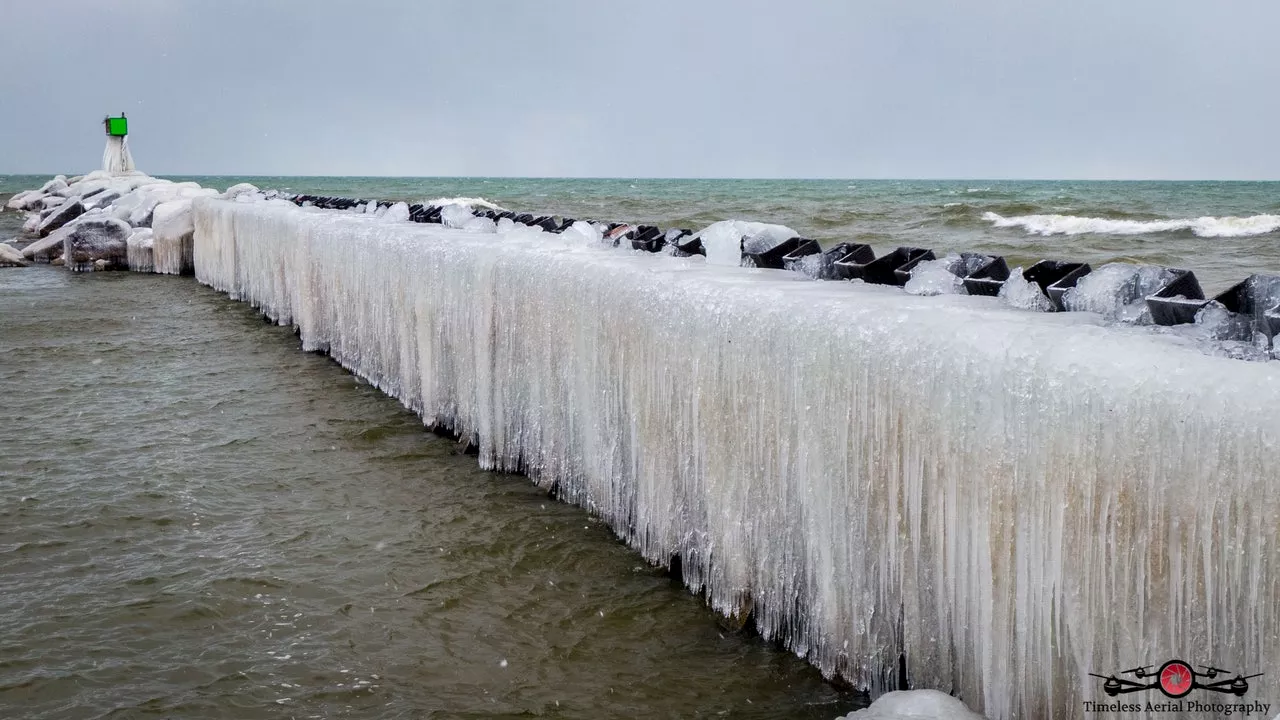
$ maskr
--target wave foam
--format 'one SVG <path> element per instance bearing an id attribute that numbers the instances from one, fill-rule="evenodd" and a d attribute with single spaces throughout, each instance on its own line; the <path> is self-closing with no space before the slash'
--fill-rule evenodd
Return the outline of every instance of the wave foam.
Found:
<path id="1" fill-rule="evenodd" d="M 1216 217 L 1208 216 L 1199 218 L 1146 221 L 1124 220 L 1051 214 L 1045 214 L 1005 217 L 993 212 L 987 212 L 981 217 L 998 228 L 1021 227 L 1033 235 L 1068 235 L 1091 234 L 1137 235 L 1169 232 L 1190 231 L 1201 237 L 1240 237 L 1264 234 L 1280 230 L 1280 215 L 1263 214 L 1245 217 Z"/>
<path id="2" fill-rule="evenodd" d="M 457 205 L 472 208 L 485 208 L 493 210 L 502 210 L 505 209 L 483 198 L 461 197 L 441 197 L 424 203 L 425 205 L 443 207 L 453 205 Z"/>

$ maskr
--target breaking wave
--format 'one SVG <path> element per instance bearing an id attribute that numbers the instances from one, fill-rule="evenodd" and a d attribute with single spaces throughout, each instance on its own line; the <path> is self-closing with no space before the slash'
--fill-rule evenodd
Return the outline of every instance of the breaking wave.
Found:
<path id="1" fill-rule="evenodd" d="M 1245 217 L 1203 217 L 1191 219 L 1151 220 L 1130 220 L 1050 214 L 1040 214 L 1006 217 L 993 212 L 985 212 L 982 217 L 996 228 L 1023 228 L 1032 235 L 1069 235 L 1092 234 L 1133 235 L 1189 231 L 1200 237 L 1241 237 L 1265 234 L 1280 230 L 1280 215 L 1263 214 Z"/>

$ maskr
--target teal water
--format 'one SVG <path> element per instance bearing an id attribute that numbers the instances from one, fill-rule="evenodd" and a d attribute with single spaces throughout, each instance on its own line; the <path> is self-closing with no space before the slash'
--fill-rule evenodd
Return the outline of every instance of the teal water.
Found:
<path id="1" fill-rule="evenodd" d="M 220 189 L 244 180 L 265 188 L 376 199 L 422 201 L 440 197 L 482 197 L 510 209 L 588 219 L 641 223 L 697 229 L 722 219 L 742 219 L 783 224 L 827 244 L 843 241 L 866 242 L 881 251 L 904 244 L 941 251 L 978 251 L 1008 256 L 1011 266 L 1046 258 L 1083 260 L 1096 265 L 1111 261 L 1141 262 L 1183 267 L 1196 271 L 1207 291 L 1224 288 L 1252 272 L 1280 273 L 1280 182 L 1182 182 L 779 180 L 249 177 L 173 176 Z M 1202 229 L 1146 230 L 1143 226 L 1113 227 L 1077 234 L 1041 234 L 1024 226 L 997 227 L 987 213 L 1007 218 L 1054 215 L 1124 223 L 1252 217 L 1253 225 L 1240 228 L 1224 221 Z M 42 184 L 46 177 L 0 175 L 0 196 Z"/>

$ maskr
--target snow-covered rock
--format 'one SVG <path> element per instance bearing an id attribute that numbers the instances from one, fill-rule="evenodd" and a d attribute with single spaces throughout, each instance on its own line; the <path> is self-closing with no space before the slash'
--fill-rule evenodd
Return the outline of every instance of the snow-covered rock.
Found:
<path id="1" fill-rule="evenodd" d="M 28 265 L 27 261 L 19 251 L 9 245 L 0 243 L 0 267 L 19 267 Z"/>
<path id="2" fill-rule="evenodd" d="M 45 237 L 85 213 L 86 209 L 79 199 L 70 199 L 51 211 L 49 215 L 42 220 L 38 228 L 38 233 L 41 237 Z"/>
<path id="3" fill-rule="evenodd" d="M 986 720 L 980 715 L 973 712 L 961 701 L 944 693 L 935 690 L 892 691 L 882 696 L 868 707 L 844 716 L 836 720 Z"/>
<path id="4" fill-rule="evenodd" d="M 130 270 L 138 272 L 155 272 L 153 249 L 153 230 L 149 228 L 136 228 L 127 239 L 127 262 Z"/>
<path id="5" fill-rule="evenodd" d="M 63 248 L 67 267 L 73 271 L 84 272 L 99 269 L 127 269 L 127 240 L 132 231 L 128 224 L 112 217 L 98 216 L 76 223 L 64 239 Z"/>

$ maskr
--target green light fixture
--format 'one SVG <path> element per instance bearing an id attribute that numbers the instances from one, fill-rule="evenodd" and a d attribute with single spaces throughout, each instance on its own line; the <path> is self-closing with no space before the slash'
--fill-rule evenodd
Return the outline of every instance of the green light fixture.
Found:
<path id="1" fill-rule="evenodd" d="M 109 116 L 104 119 L 104 127 L 108 136 L 117 137 L 123 137 L 128 135 L 128 128 L 127 119 L 123 111 L 119 117 L 111 117 Z"/>

